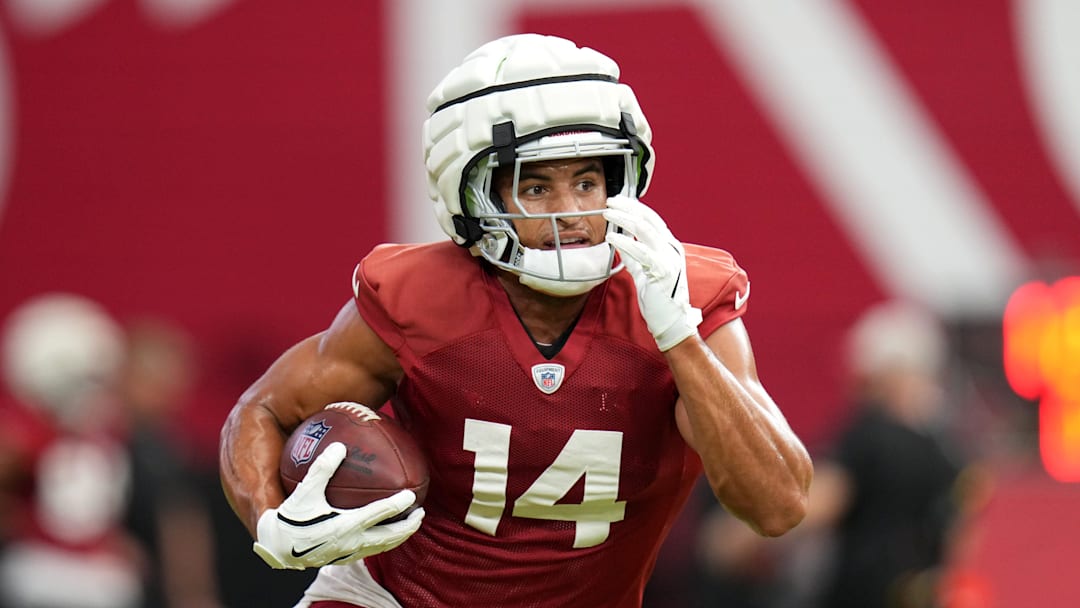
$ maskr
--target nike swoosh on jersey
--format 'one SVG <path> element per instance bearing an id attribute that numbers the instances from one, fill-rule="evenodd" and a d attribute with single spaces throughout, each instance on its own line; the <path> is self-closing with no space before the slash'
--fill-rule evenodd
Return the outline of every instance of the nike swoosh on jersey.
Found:
<path id="1" fill-rule="evenodd" d="M 740 292 L 736 290 L 734 301 L 734 306 L 735 310 L 739 310 L 745 304 L 749 297 L 750 293 L 750 284 L 751 283 L 747 282 L 745 294 L 740 294 Z"/>

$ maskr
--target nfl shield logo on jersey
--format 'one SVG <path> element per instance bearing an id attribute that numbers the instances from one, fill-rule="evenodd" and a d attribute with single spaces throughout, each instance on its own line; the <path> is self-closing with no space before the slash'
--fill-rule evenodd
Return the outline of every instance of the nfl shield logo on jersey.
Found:
<path id="1" fill-rule="evenodd" d="M 326 424 L 322 419 L 308 424 L 298 441 L 295 442 L 290 455 L 293 462 L 298 466 L 309 461 L 312 457 L 321 440 L 332 427 Z"/>
<path id="2" fill-rule="evenodd" d="M 561 386 L 564 376 L 565 369 L 563 365 L 555 363 L 545 363 L 532 366 L 532 375 L 537 388 L 546 394 L 552 394 Z"/>

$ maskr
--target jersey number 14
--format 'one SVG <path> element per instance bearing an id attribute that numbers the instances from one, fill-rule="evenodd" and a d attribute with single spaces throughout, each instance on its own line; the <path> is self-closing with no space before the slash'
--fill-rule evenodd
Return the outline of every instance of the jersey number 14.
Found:
<path id="1" fill-rule="evenodd" d="M 575 430 L 554 461 L 513 504 L 512 516 L 527 518 L 575 522 L 575 549 L 598 545 L 608 538 L 611 523 L 624 519 L 625 501 L 617 501 L 621 461 L 622 433 L 614 431 Z M 473 496 L 465 520 L 467 524 L 493 537 L 505 512 L 511 425 L 466 418 L 464 433 L 464 449 L 475 453 Z M 576 484 L 584 475 L 584 495 L 580 504 L 557 504 Z"/>

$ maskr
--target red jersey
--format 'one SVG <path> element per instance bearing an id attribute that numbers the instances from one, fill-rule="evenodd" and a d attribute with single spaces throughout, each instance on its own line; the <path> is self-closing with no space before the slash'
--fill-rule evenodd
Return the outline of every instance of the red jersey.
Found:
<path id="1" fill-rule="evenodd" d="M 662 541 L 701 471 L 701 462 L 678 432 L 673 411 L 678 389 L 640 314 L 633 279 L 623 271 L 591 291 L 585 307 L 562 349 L 546 360 L 527 333 L 490 268 L 472 258 L 468 251 L 450 243 L 379 246 L 364 259 L 355 272 L 356 300 L 361 316 L 394 351 L 405 373 L 392 402 L 396 416 L 426 450 L 431 478 L 422 528 L 398 549 L 363 560 L 372 577 L 406 607 L 473 606 L 599 606 L 638 607 Z M 744 313 L 748 278 L 725 251 L 686 245 L 691 303 L 703 311 L 702 336 Z"/>
<path id="2" fill-rule="evenodd" d="M 74 553 L 121 553 L 125 540 L 121 525 L 130 464 L 114 429 L 104 427 L 67 430 L 39 408 L 24 405 L 12 399 L 3 399 L 0 403 L 0 455 L 13 464 L 11 472 L 10 538 L 5 539 L 13 543 L 35 543 Z"/>

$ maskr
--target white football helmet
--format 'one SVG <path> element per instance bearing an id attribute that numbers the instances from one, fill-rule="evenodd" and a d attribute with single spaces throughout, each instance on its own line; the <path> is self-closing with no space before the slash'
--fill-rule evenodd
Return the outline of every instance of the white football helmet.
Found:
<path id="1" fill-rule="evenodd" d="M 557 235 L 559 217 L 598 215 L 604 210 L 554 213 L 528 213 L 517 200 L 503 201 L 492 194 L 492 173 L 496 167 L 513 165 L 515 187 L 522 163 L 580 157 L 603 157 L 608 197 L 622 194 L 638 198 L 646 192 L 656 159 L 651 144 L 651 131 L 631 88 L 618 82 L 619 68 L 612 59 L 594 50 L 557 37 L 523 34 L 496 39 L 471 53 L 437 85 L 426 103 L 431 114 L 422 129 L 430 192 L 441 227 L 456 242 L 496 266 L 516 273 L 527 286 L 555 295 L 583 294 L 621 268 L 614 266 L 614 249 L 605 243 L 589 248 L 563 250 L 557 240 L 555 250 L 544 251 L 523 247 L 512 225 L 513 219 L 540 218 L 550 221 Z"/>

